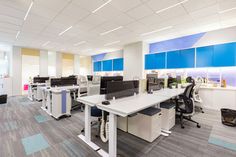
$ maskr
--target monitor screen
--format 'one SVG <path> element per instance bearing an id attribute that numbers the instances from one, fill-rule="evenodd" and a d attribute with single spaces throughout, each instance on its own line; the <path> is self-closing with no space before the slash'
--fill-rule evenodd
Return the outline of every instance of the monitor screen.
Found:
<path id="1" fill-rule="evenodd" d="M 106 94 L 107 83 L 109 82 L 116 81 L 123 81 L 123 76 L 103 76 L 105 77 L 101 77 L 100 88 L 100 94 Z"/>
<path id="2" fill-rule="evenodd" d="M 60 86 L 61 86 L 61 78 L 54 78 L 52 79 L 51 79 L 50 83 L 51 81 L 51 87 Z"/>
<path id="3" fill-rule="evenodd" d="M 33 79 L 33 83 L 46 83 L 47 80 L 49 80 L 49 77 L 34 77 Z"/>
<path id="4" fill-rule="evenodd" d="M 87 77 L 88 81 L 92 81 L 93 79 L 93 75 L 87 75 Z"/>

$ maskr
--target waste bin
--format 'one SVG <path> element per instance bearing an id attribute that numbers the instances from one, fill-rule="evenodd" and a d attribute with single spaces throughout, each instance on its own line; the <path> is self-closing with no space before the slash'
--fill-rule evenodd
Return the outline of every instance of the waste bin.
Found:
<path id="1" fill-rule="evenodd" d="M 7 95 L 0 95 L 0 104 L 3 104 L 7 103 Z"/>
<path id="2" fill-rule="evenodd" d="M 226 109 L 227 108 L 222 108 L 221 111 L 221 115 L 222 123 L 225 125 L 230 126 L 234 126 L 235 128 L 236 124 L 236 110 Z"/>

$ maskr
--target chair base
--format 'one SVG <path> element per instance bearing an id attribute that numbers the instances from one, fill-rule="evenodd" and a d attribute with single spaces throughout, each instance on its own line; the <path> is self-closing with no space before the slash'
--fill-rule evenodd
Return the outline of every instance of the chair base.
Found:
<path id="1" fill-rule="evenodd" d="M 197 128 L 201 128 L 201 125 L 197 122 L 191 119 L 191 117 L 189 116 L 180 115 L 180 119 L 181 127 L 183 130 L 185 128 L 183 124 L 184 121 L 182 120 L 186 120 L 194 123 L 197 124 Z"/>

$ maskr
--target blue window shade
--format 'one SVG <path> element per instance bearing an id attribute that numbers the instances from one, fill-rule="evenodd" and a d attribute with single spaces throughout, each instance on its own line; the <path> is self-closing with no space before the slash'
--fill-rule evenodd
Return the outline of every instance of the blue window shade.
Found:
<path id="1" fill-rule="evenodd" d="M 94 72 L 98 72 L 102 70 L 101 61 L 97 61 L 99 62 L 94 62 L 93 65 Z"/>
<path id="2" fill-rule="evenodd" d="M 155 54 L 149 54 L 145 55 L 145 68 L 146 70 L 157 69 L 164 69 L 165 67 L 165 61 L 166 57 L 165 53 L 157 53 Z"/>
<path id="3" fill-rule="evenodd" d="M 170 51 L 172 52 L 167 52 L 167 69 L 171 69 L 180 68 L 180 51 Z"/>
<path id="4" fill-rule="evenodd" d="M 114 59 L 113 62 L 113 71 L 123 71 L 123 58 L 117 58 L 119 59 Z"/>
<path id="5" fill-rule="evenodd" d="M 213 62 L 213 66 L 218 67 L 231 66 L 235 66 L 236 61 L 235 56 L 236 58 L 236 43 L 230 43 L 226 44 L 214 45 L 214 49 Z"/>
<path id="6" fill-rule="evenodd" d="M 180 51 L 180 59 L 179 57 L 180 61 L 179 64 L 179 68 L 194 68 L 195 60 L 195 49 L 193 48 L 189 49 L 183 50 Z"/>
<path id="7" fill-rule="evenodd" d="M 204 47 L 200 47 L 196 49 L 196 67 L 212 67 L 213 65 L 213 60 L 214 46 L 208 46 Z"/>
<path id="8" fill-rule="evenodd" d="M 103 66 L 101 67 L 103 67 L 102 71 L 112 71 L 112 60 L 104 60 L 106 61 L 102 61 Z"/>

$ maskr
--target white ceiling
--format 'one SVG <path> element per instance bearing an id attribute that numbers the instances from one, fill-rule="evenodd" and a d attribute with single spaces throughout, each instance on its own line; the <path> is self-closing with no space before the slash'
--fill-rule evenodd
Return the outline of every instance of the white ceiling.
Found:
<path id="1" fill-rule="evenodd" d="M 184 0 L 113 0 L 95 13 L 91 13 L 103 4 L 109 0 L 35 0 L 26 20 L 24 18 L 32 0 L 0 0 L 0 42 L 6 43 L 19 46 L 37 48 L 58 51 L 65 51 L 84 55 L 88 55 L 115 50 L 120 49 L 125 45 L 132 42 L 143 40 L 149 42 L 162 40 L 190 34 L 213 30 L 232 26 L 236 25 L 236 9 L 231 10 L 223 13 L 218 12 L 236 7 L 236 0 L 189 0 L 185 3 L 176 6 L 157 14 L 156 12 L 163 9 L 174 5 Z M 58 34 L 66 29 L 72 25 L 72 28 L 60 36 Z M 104 35 L 100 34 L 120 27 L 121 28 Z M 166 30 L 158 31 L 158 30 L 171 26 L 171 28 Z M 16 33 L 19 31 L 21 32 L 16 40 Z M 146 35 L 140 35 L 148 32 L 156 32 Z M 45 46 L 42 46 L 49 41 L 51 41 Z"/>

